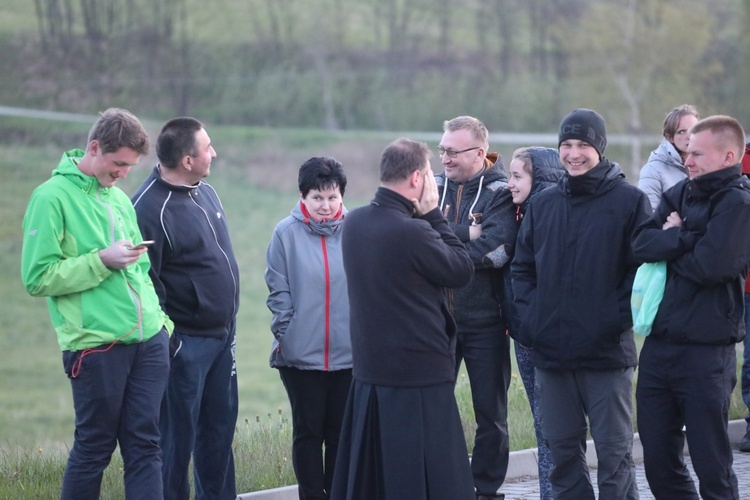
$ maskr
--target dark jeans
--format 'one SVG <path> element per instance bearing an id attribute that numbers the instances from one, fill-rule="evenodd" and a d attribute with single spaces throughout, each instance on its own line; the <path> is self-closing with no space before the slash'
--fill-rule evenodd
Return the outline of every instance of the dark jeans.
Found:
<path id="1" fill-rule="evenodd" d="M 477 427 L 471 462 L 472 473 L 477 494 L 494 495 L 505 480 L 509 459 L 509 444 L 507 422 L 507 393 L 511 378 L 510 343 L 504 327 L 499 327 L 496 331 L 474 332 L 459 331 L 457 338 L 456 359 L 456 374 L 462 361 L 465 363 L 470 383 L 473 406 Z"/>
<path id="2" fill-rule="evenodd" d="M 303 370 L 287 367 L 279 367 L 279 373 L 290 401 L 293 425 L 293 448 L 292 453 L 293 465 L 299 486 L 299 499 L 304 500 L 329 499 L 338 449 L 341 427 L 352 378 L 352 369 L 332 371 L 312 370 Z"/>
<path id="3" fill-rule="evenodd" d="M 736 383 L 736 354 L 734 345 L 721 345 L 674 344 L 648 336 L 640 353 L 638 384 L 636 393 L 639 431 L 644 453 L 645 472 L 651 491 L 657 499 L 699 499 L 694 483 L 685 465 L 683 454 L 684 441 L 687 437 L 692 463 L 700 484 L 700 496 L 705 499 L 738 499 L 738 481 L 732 468 L 733 456 L 727 432 L 727 422 L 731 393 Z"/>
<path id="4" fill-rule="evenodd" d="M 750 293 L 745 293 L 744 298 L 746 335 L 743 342 L 743 361 L 741 373 L 741 392 L 743 401 L 748 410 L 748 414 L 745 418 L 747 423 L 746 431 L 750 432 Z"/>
<path id="5" fill-rule="evenodd" d="M 213 500 L 236 499 L 235 473 L 232 446 L 238 410 L 238 399 L 235 357 L 235 342 L 234 327 L 227 338 L 221 339 L 180 335 L 183 344 L 172 359 L 166 395 L 162 404 L 162 432 L 164 499 L 182 500 L 190 498 L 189 465 L 192 453 L 196 500 L 208 499 Z"/>
<path id="6" fill-rule="evenodd" d="M 126 345 L 116 344 L 105 351 L 65 351 L 62 355 L 64 367 L 71 383 L 75 413 L 75 438 L 64 473 L 61 500 L 86 500 L 99 498 L 103 472 L 111 460 L 111 456 L 119 442 L 124 464 L 125 497 L 134 500 L 162 500 L 161 461 L 159 443 L 159 406 L 164 392 L 169 369 L 167 332 L 163 330 L 146 342 Z M 71 378 L 71 371 L 84 352 L 76 378 Z"/>

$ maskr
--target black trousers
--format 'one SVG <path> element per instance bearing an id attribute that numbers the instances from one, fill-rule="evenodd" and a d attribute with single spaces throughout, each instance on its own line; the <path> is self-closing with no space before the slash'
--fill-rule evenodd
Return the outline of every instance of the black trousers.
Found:
<path id="1" fill-rule="evenodd" d="M 99 349 L 62 353 L 64 368 L 70 379 L 76 420 L 75 440 L 69 455 L 63 479 L 62 500 L 99 499 L 103 474 L 118 443 L 123 458 L 126 499 L 161 500 L 163 496 L 161 476 L 162 463 L 160 446 L 159 417 L 160 403 L 165 390 L 169 370 L 168 334 L 163 330 L 145 342 L 133 344 L 116 344 L 107 350 L 107 345 Z"/>
<path id="2" fill-rule="evenodd" d="M 694 483 L 686 468 L 683 455 L 684 442 L 687 437 L 692 463 L 700 484 L 700 494 L 703 499 L 739 499 L 737 478 L 732 468 L 733 456 L 727 432 L 728 411 L 732 391 L 736 383 L 736 354 L 734 345 L 721 346 L 671 343 L 648 336 L 641 351 L 636 395 L 639 433 L 643 447 L 646 476 L 652 492 L 657 499 L 699 499 Z"/>
<path id="3" fill-rule="evenodd" d="M 511 377 L 510 343 L 503 327 L 493 331 L 459 331 L 457 338 L 456 359 L 456 373 L 458 373 L 461 361 L 465 363 L 470 384 L 473 407 L 477 426 L 473 448 L 471 467 L 477 494 L 493 496 L 504 482 L 509 462 L 509 440 L 507 422 L 507 394 Z"/>
<path id="4" fill-rule="evenodd" d="M 341 426 L 352 377 L 352 369 L 334 371 L 310 370 L 302 370 L 286 367 L 279 367 L 279 373 L 290 400 L 293 426 L 293 439 L 292 460 L 299 487 L 299 498 L 303 500 L 320 499 L 327 499 L 330 493 L 337 453 Z"/>

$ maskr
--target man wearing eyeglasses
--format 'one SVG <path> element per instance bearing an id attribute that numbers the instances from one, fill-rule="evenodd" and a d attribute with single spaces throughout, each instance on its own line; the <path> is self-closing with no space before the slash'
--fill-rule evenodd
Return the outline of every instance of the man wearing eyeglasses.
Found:
<path id="1" fill-rule="evenodd" d="M 498 491 L 506 476 L 509 454 L 507 423 L 507 392 L 510 380 L 509 340 L 500 307 L 503 268 L 510 260 L 509 252 L 515 241 L 517 230 L 515 211 L 501 159 L 497 153 L 488 153 L 488 130 L 479 119 L 469 116 L 460 116 L 443 123 L 444 133 L 437 148 L 444 171 L 436 176 L 441 210 L 455 234 L 463 242 L 473 261 L 476 273 L 468 286 L 449 290 L 449 304 L 457 322 L 456 375 L 463 359 L 469 378 L 477 428 L 471 464 L 477 499 L 505 498 Z"/>

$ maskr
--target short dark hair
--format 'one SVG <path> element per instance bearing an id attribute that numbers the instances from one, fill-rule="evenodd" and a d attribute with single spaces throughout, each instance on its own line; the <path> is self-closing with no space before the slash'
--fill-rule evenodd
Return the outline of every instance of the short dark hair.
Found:
<path id="1" fill-rule="evenodd" d="M 401 181 L 406 179 L 415 171 L 424 168 L 430 157 L 431 153 L 427 144 L 406 138 L 400 138 L 390 144 L 386 148 L 382 154 L 380 162 L 380 181 L 383 183 L 389 183 Z"/>
<path id="2" fill-rule="evenodd" d="M 132 150 L 141 155 L 146 155 L 149 151 L 149 137 L 142 124 L 137 117 L 125 109 L 110 108 L 100 113 L 100 117 L 90 130 L 88 137 L 88 144 L 95 140 L 99 143 L 100 151 L 105 154 L 115 152 L 124 147 Z"/>
<path id="3" fill-rule="evenodd" d="M 321 191 L 325 189 L 338 187 L 342 197 L 344 196 L 347 180 L 341 163 L 332 157 L 312 157 L 306 161 L 299 167 L 298 180 L 298 188 L 303 198 L 313 189 Z"/>
<path id="4" fill-rule="evenodd" d="M 198 119 L 190 117 L 179 117 L 170 120 L 163 126 L 157 139 L 156 146 L 156 150 L 157 156 L 161 165 L 167 168 L 176 168 L 184 156 L 196 156 L 196 133 L 205 127 Z"/>

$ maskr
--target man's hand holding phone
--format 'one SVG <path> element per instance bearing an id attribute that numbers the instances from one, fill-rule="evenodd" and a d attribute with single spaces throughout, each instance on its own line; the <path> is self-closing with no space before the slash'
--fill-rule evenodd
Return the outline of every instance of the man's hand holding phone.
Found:
<path id="1" fill-rule="evenodd" d="M 131 250 L 135 250 L 146 249 L 150 246 L 154 244 L 154 240 L 144 240 L 130 248 Z"/>
<path id="2" fill-rule="evenodd" d="M 129 240 L 119 240 L 108 247 L 98 252 L 99 257 L 107 268 L 114 269 L 124 269 L 137 261 L 147 250 L 148 246 L 155 242 L 151 240 L 143 241 L 134 246 Z"/>

